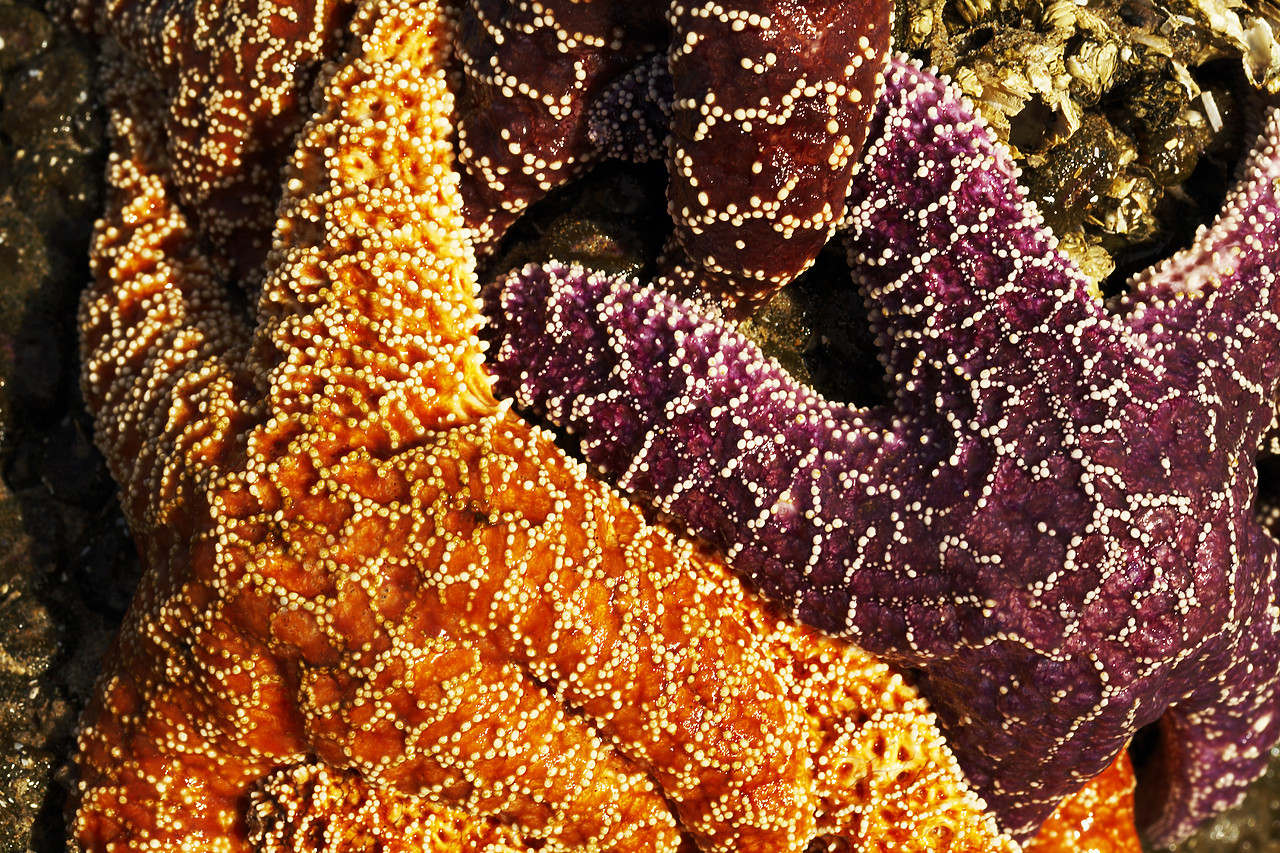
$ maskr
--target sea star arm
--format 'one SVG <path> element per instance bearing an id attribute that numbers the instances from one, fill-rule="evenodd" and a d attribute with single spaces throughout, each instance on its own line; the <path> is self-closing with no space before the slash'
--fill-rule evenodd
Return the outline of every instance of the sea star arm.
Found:
<path id="1" fill-rule="evenodd" d="M 174 200 L 175 192 L 164 175 L 159 118 L 134 106 L 154 102 L 154 92 L 136 82 L 147 78 L 125 62 L 106 99 L 112 108 L 116 150 L 110 167 L 111 201 L 96 236 L 96 283 L 82 303 L 84 391 L 116 478 L 127 486 L 125 511 L 141 542 L 145 574 L 79 734 L 80 807 L 75 821 L 77 836 L 106 850 L 151 842 L 161 849 L 181 849 L 185 839 L 218 839 L 233 831 L 243 789 L 270 764 L 301 752 L 300 724 L 282 670 L 260 643 L 230 633 L 218 617 L 203 619 L 202 605 L 212 597 L 206 578 L 208 543 L 201 522 L 209 508 L 198 486 L 239 450 L 238 434 L 253 420 L 252 381 L 235 363 L 243 358 L 249 337 L 209 266 L 192 245 L 191 227 Z M 236 711 L 263 720 L 251 736 L 240 738 L 207 722 L 226 712 L 232 695 L 241 697 Z M 237 658 L 237 667 L 218 666 L 223 654 Z M 194 423 L 189 416 L 194 409 L 208 414 Z"/>
<path id="2" fill-rule="evenodd" d="M 810 265 L 839 222 L 889 49 L 891 4 L 879 0 L 779 2 L 775 0 L 738 0 L 732 5 L 676 1 L 671 4 L 672 45 L 669 62 L 674 91 L 669 160 L 669 209 L 694 281 L 746 314 Z"/>
<path id="3" fill-rule="evenodd" d="M 559 0 L 547 2 L 468 0 L 460 11 L 456 54 L 466 80 L 459 102 L 458 155 L 467 220 L 474 232 L 478 251 L 490 251 L 520 214 L 552 189 L 570 180 L 598 158 L 590 138 L 587 106 L 638 59 L 658 48 L 665 38 L 660 29 L 660 11 L 651 4 L 582 3 Z"/>
<path id="4" fill-rule="evenodd" d="M 1068 853 L 1072 851 L 1094 851 L 1098 853 L 1117 853 L 1141 850 L 1141 845 L 1134 827 L 1134 791 L 1136 782 L 1133 767 L 1127 751 L 1122 751 L 1108 768 L 1079 791 L 1066 799 L 1044 825 L 1033 840 L 1023 845 L 1025 853 Z"/>
<path id="5" fill-rule="evenodd" d="M 1019 189 L 1006 153 L 974 128 L 974 116 L 963 103 L 938 99 L 920 79 L 898 96 L 851 195 L 847 239 L 852 264 L 888 348 L 885 357 L 900 413 L 947 411 L 957 453 L 968 447 L 996 455 L 994 465 L 969 465 L 971 474 L 986 470 L 979 504 L 998 526 L 970 527 L 960 535 L 994 544 L 1011 576 L 1033 592 L 1029 607 L 1002 605 L 1020 626 L 999 625 L 1043 652 L 1070 647 L 1073 630 L 1092 637 L 1104 679 L 1093 707 L 1076 709 L 1076 724 L 1137 726 L 1162 710 L 1165 784 L 1143 806 L 1139 819 L 1151 841 L 1172 842 L 1235 798 L 1264 769 L 1266 751 L 1278 738 L 1275 545 L 1254 519 L 1254 450 L 1274 417 L 1280 331 L 1275 305 L 1277 143 L 1280 121 L 1272 116 L 1219 220 L 1199 233 L 1194 246 L 1136 279 L 1132 296 L 1112 315 L 1087 290 Z M 1075 543 L 1059 558 L 1061 544 L 1033 534 L 1031 550 L 1007 537 L 1027 521 L 1017 509 L 1034 501 L 1034 489 L 1001 456 L 1026 468 L 1042 464 L 1056 498 L 1052 513 L 1040 516 L 1041 529 L 1076 530 Z M 1040 604 L 1079 614 L 1079 629 L 1066 622 L 1059 647 Z M 1063 731 L 1052 748 L 1086 757 L 1090 747 Z M 962 672 L 949 664 L 930 673 L 961 684 Z M 1098 604 L 1123 589 L 1127 600 L 1118 609 Z M 1127 609 L 1134 630 L 1113 621 Z"/>
<path id="6" fill-rule="evenodd" d="M 1276 637 L 1280 621 L 1275 602 L 1280 601 L 1280 545 L 1260 526 L 1254 526 L 1246 544 L 1262 568 L 1254 580 L 1264 593 L 1246 601 L 1256 612 L 1231 614 L 1233 623 L 1240 626 L 1237 638 L 1209 668 L 1212 674 L 1163 714 L 1158 725 L 1159 747 L 1144 777 L 1137 803 L 1139 821 L 1150 839 L 1179 839 L 1188 836 L 1204 819 L 1240 802 L 1250 783 L 1263 773 L 1280 738 L 1280 638 Z"/>
<path id="7" fill-rule="evenodd" d="M 713 290 L 744 314 L 809 266 L 839 222 L 889 47 L 891 5 L 883 0 L 779 2 L 775 0 L 738 0 L 734 4 L 670 2 L 664 28 L 658 4 L 472 1 L 461 11 L 458 56 L 467 80 L 460 107 L 459 149 L 468 219 L 483 251 L 489 249 L 526 207 L 606 154 L 650 158 L 659 144 L 667 157 L 670 176 L 669 209 L 676 227 L 667 275 L 687 286 Z M 666 121 L 650 121 L 639 151 L 629 151 L 627 132 L 601 131 L 602 125 L 635 122 L 633 98 L 615 98 L 617 83 L 650 63 L 657 49 L 663 49 L 662 76 L 674 84 L 668 150 Z"/>
<path id="8" fill-rule="evenodd" d="M 1156 352 L 1174 363 L 1198 360 L 1215 363 L 1218 369 L 1205 375 L 1225 404 L 1244 414 L 1232 427 L 1253 436 L 1273 426 L 1279 394 L 1280 361 L 1272 357 L 1280 346 L 1280 287 L 1274 266 L 1280 241 L 1280 155 L 1280 112 L 1272 112 L 1241 173 L 1241 178 L 1212 224 L 1200 227 L 1192 244 L 1159 264 L 1134 276 L 1127 291 L 1117 300 L 1116 309 Z"/>
<path id="9" fill-rule="evenodd" d="M 843 232 L 855 284 L 863 291 L 898 414 L 924 418 L 942 408 L 953 421 L 958 408 L 962 419 L 933 437 L 949 444 L 997 417 L 1007 403 L 1006 387 L 1045 385 L 1050 394 L 1069 396 L 1091 381 L 1089 354 L 1107 351 L 1113 358 L 1140 359 L 1144 352 L 1107 318 L 1101 301 L 1091 294 L 1087 280 L 1064 254 L 1017 182 L 1019 173 L 1008 151 L 994 139 L 970 104 L 937 78 L 900 59 L 890 62 L 885 94 L 874 117 L 863 163 L 853 182 Z M 1066 419 L 1079 419 L 1085 412 L 1070 412 Z"/>
<path id="10" fill-rule="evenodd" d="M 176 202 L 195 226 L 191 235 L 218 271 L 253 286 L 268 248 L 278 195 L 277 178 L 291 151 L 294 138 L 309 114 L 307 97 L 323 58 L 337 51 L 354 4 L 346 0 L 314 0 L 300 3 L 259 0 L 250 11 L 237 4 L 209 4 L 199 16 L 191 14 L 191 3 L 162 0 L 67 0 L 58 4 L 81 27 L 98 31 L 148 70 L 159 84 L 151 96 L 169 107 L 161 113 Z"/>

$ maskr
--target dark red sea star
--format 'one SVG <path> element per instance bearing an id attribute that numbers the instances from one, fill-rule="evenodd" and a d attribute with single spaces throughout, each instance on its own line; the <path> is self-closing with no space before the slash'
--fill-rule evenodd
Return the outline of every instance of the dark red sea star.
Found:
<path id="1" fill-rule="evenodd" d="M 861 409 L 830 402 L 798 384 L 725 323 L 650 288 L 554 266 L 514 274 L 493 311 L 500 389 L 578 434 L 587 460 L 721 548 L 736 568 L 801 619 L 923 672 L 921 680 L 968 775 L 1016 835 L 1028 837 L 1063 795 L 1102 769 L 1143 725 L 1160 722 L 1159 766 L 1140 795 L 1141 816 L 1154 842 L 1174 840 L 1240 796 L 1280 736 L 1280 591 L 1276 544 L 1255 517 L 1256 455 L 1275 419 L 1280 387 L 1280 203 L 1280 117 L 1273 116 L 1236 194 L 1192 248 L 1134 281 L 1131 293 L 1110 312 L 1064 256 L 1017 184 L 1017 169 L 965 102 L 930 74 L 896 60 L 849 201 L 845 238 L 892 389 L 891 405 Z"/>
<path id="2" fill-rule="evenodd" d="M 891 4 L 883 0 L 739 0 L 735 3 L 669 3 L 470 0 L 462 10 L 457 54 L 467 77 L 460 102 L 459 153 L 468 222 L 476 229 L 479 246 L 491 246 L 527 206 L 599 158 L 590 127 L 591 108 L 622 77 L 659 50 L 667 56 L 674 92 L 669 152 L 669 207 L 675 226 L 674 274 L 720 293 L 725 302 L 746 311 L 810 265 L 839 220 L 887 53 Z"/>

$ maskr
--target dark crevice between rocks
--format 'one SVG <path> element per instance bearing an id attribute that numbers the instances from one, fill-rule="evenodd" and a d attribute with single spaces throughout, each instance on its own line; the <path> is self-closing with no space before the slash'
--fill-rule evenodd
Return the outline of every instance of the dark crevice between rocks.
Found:
<path id="1" fill-rule="evenodd" d="M 87 255 L 89 233 L 102 204 L 105 141 L 93 91 L 94 49 L 58 34 L 38 3 L 0 2 L 0 469 L 4 474 L 0 487 L 0 853 L 61 851 L 67 847 L 64 816 L 75 724 L 136 578 L 136 560 L 120 519 L 113 485 L 91 440 L 91 428 L 77 389 L 75 314 L 79 294 L 88 278 Z"/>

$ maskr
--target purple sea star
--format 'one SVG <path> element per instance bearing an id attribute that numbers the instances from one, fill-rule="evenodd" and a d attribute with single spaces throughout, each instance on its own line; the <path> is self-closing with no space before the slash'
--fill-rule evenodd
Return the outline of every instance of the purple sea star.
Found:
<path id="1" fill-rule="evenodd" d="M 648 3 L 471 0 L 462 11 L 456 50 L 466 81 L 460 100 L 458 142 L 466 215 L 481 251 L 492 246 L 526 207 L 603 156 L 591 134 L 602 113 L 594 108 L 623 77 L 650 66 L 655 51 L 664 54 L 674 88 L 669 146 L 663 139 L 670 171 L 669 208 L 676 227 L 672 274 L 717 292 L 729 303 L 756 304 L 810 265 L 837 225 L 887 55 L 891 4 L 885 0 L 800 0 L 737 0 L 732 7 L 719 3 Z"/>
<path id="2" fill-rule="evenodd" d="M 1273 117 L 1238 189 L 1193 247 L 1135 280 L 1130 293 L 1109 311 L 1066 258 L 1017 184 L 1018 171 L 966 102 L 934 76 L 895 59 L 849 199 L 844 235 L 893 392 L 890 405 L 861 409 L 828 401 L 797 383 L 724 322 L 655 290 L 562 266 L 530 267 L 510 278 L 491 309 L 499 389 L 579 435 L 586 459 L 723 549 L 740 572 L 802 619 L 920 672 L 919 686 L 932 702 L 966 772 L 1013 833 L 1027 838 L 1062 796 L 1102 769 L 1140 727 L 1160 721 L 1156 763 L 1138 803 L 1149 840 L 1170 842 L 1239 797 L 1280 735 L 1277 695 L 1280 625 L 1277 546 L 1255 517 L 1257 449 L 1275 420 L 1280 370 L 1280 295 L 1272 268 L 1279 245 L 1280 118 Z"/>

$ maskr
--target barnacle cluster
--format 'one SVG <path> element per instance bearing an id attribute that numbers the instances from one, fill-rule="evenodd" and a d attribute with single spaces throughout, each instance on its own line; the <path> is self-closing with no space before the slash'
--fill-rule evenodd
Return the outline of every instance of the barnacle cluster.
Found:
<path id="1" fill-rule="evenodd" d="M 1090 0 L 904 0 L 897 9 L 895 45 L 950 75 L 1015 154 L 1032 196 L 1070 254 L 1094 281 L 1120 278 L 1190 240 L 1194 226 L 1213 217 L 1230 180 L 1241 140 L 1253 138 L 1245 106 L 1262 92 L 1280 90 L 1280 66 L 1273 32 L 1280 17 L 1273 7 L 1230 0 Z"/>

